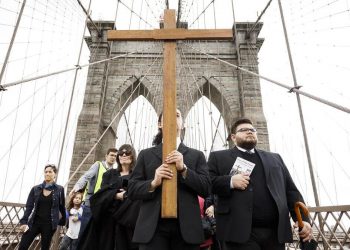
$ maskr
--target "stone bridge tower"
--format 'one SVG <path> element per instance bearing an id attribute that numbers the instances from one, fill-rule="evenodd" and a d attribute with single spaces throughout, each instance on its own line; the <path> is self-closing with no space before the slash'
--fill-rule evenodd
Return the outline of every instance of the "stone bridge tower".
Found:
<path id="1" fill-rule="evenodd" d="M 96 24 L 102 31 L 99 35 L 92 25 L 88 27 L 92 36 L 85 39 L 91 52 L 90 62 L 97 61 L 133 52 L 142 48 L 151 47 L 148 49 L 125 57 L 121 56 L 111 61 L 95 64 L 89 67 L 83 106 L 78 122 L 70 173 L 72 174 L 119 111 L 123 112 L 133 100 L 142 94 L 151 104 L 159 115 L 162 109 L 162 73 L 159 69 L 163 63 L 162 53 L 162 43 L 138 42 L 107 42 L 107 31 L 113 28 L 114 22 L 101 21 Z M 248 37 L 247 32 L 253 25 L 252 23 L 236 23 L 235 39 L 231 41 L 203 41 L 190 43 L 178 42 L 177 51 L 177 103 L 185 118 L 192 105 L 188 105 L 188 100 L 191 96 L 193 105 L 202 96 L 208 97 L 221 113 L 227 128 L 231 127 L 231 122 L 243 115 L 252 119 L 259 132 L 259 148 L 269 149 L 266 121 L 263 112 L 259 78 L 239 71 L 192 49 L 194 48 L 238 66 L 238 55 L 240 56 L 241 66 L 258 74 L 258 52 L 263 42 L 258 36 L 262 26 L 261 22 L 255 27 Z M 68 186 L 69 191 L 79 177 L 97 160 L 103 159 L 107 148 L 115 146 L 118 125 L 121 115 L 119 115 L 109 130 Z M 191 72 L 184 72 L 187 65 L 191 65 Z M 156 57 L 160 57 L 156 63 L 152 63 Z M 130 96 L 128 104 L 124 105 Z M 239 47 L 239 54 L 235 49 Z M 190 73 L 190 77 L 183 76 Z M 133 90 L 138 86 L 137 92 Z"/>

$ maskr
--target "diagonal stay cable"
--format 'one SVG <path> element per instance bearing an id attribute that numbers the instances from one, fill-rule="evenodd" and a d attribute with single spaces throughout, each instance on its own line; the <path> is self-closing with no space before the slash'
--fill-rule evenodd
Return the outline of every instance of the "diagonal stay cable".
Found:
<path id="1" fill-rule="evenodd" d="M 81 162 L 65 184 L 64 187 L 67 187 L 68 183 L 73 179 L 76 174 L 80 169 L 92 152 L 100 142 L 109 129 L 115 121 L 119 115 L 122 110 L 124 110 L 125 106 L 129 103 L 128 102 L 132 97 L 134 93 L 140 85 L 145 77 L 146 77 L 148 73 L 152 67 L 149 67 L 146 73 L 138 83 L 138 84 L 126 100 L 122 106 L 114 117 L 101 135 Z M 157 56 L 153 62 L 151 66 L 158 60 L 159 56 Z"/>
<path id="2" fill-rule="evenodd" d="M 140 111 L 136 110 L 135 113 L 135 123 L 131 131 L 128 127 L 128 131 L 131 142 L 132 144 L 131 136 L 135 137 L 134 138 L 134 144 L 132 145 L 136 145 L 136 141 L 135 136 L 137 132 L 136 127 L 136 121 L 141 121 L 141 124 L 140 129 L 143 129 L 142 124 L 144 113 L 145 113 L 143 109 L 144 108 L 144 104 Z M 150 90 L 149 92 L 148 90 L 146 96 L 145 93 L 146 90 L 144 86 L 144 91 L 143 95 L 145 98 L 147 100 L 150 94 Z M 141 137 L 144 139 L 144 136 L 139 136 L 139 144 L 136 148 L 140 148 L 141 142 L 140 143 Z M 155 96 L 154 97 L 153 95 L 152 102 L 154 102 Z M 147 78 L 148 81 L 152 82 L 151 80 Z M 161 84 L 158 84 L 156 89 L 158 89 L 158 86 Z M 126 124 L 128 126 L 129 126 L 127 122 Z M 139 93 L 138 96 L 141 96 Z M 129 108 L 130 110 L 130 105 Z M 141 115 L 141 119 L 140 117 Z M 125 115 L 125 112 L 124 113 Z"/>
<path id="3" fill-rule="evenodd" d="M 273 0 L 269 0 L 269 2 L 268 2 L 263 10 L 253 25 L 248 31 L 246 35 L 246 37 L 250 37 L 251 32 L 253 31 L 259 22 L 262 17 L 265 13 L 266 11 L 269 7 L 272 1 Z"/>
<path id="4" fill-rule="evenodd" d="M 30 95 L 25 99 L 1 117 L 0 118 L 0 122 L 4 121 L 7 118 L 11 115 L 13 115 L 16 110 L 25 104 L 29 101 L 33 99 L 35 95 L 38 95 L 39 91 L 46 87 L 44 86 L 46 85 L 42 85 L 42 86 L 36 89 L 35 92 Z"/>
<path id="5" fill-rule="evenodd" d="M 60 149 L 59 153 L 59 157 L 57 167 L 57 171 L 59 171 L 61 164 L 63 153 L 63 149 L 66 142 L 66 136 L 71 113 L 72 106 L 75 90 L 77 80 L 78 76 L 79 69 L 78 67 L 75 71 L 72 89 L 71 89 L 69 105 L 68 107 L 64 129 L 61 146 Z M 83 36 L 81 37 L 81 41 L 77 61 L 77 65 L 81 64 L 80 63 L 82 52 L 83 47 L 85 39 L 84 36 L 85 33 L 88 25 L 88 14 L 86 17 L 84 26 L 83 31 Z M 91 0 L 89 2 L 87 13 L 90 12 L 91 2 Z M 57 178 L 58 180 L 58 175 Z"/>
<path id="6" fill-rule="evenodd" d="M 130 139 L 130 143 L 133 148 L 135 147 L 132 140 L 132 136 L 130 131 L 128 119 L 126 116 L 125 112 L 124 110 L 123 115 L 126 125 L 128 134 Z"/>
<path id="7" fill-rule="evenodd" d="M 146 48 L 142 50 L 135 51 L 120 55 L 114 57 L 101 60 L 90 63 L 85 64 L 81 65 L 76 65 L 73 67 L 67 69 L 61 70 L 54 72 L 38 76 L 21 80 L 16 81 L 1 85 L 0 86 L 0 91 L 3 90 L 4 90 L 8 87 L 10 87 L 27 82 L 43 78 L 50 76 L 59 74 L 71 71 L 78 69 L 80 70 L 81 68 L 86 67 L 105 62 L 113 60 L 118 58 L 125 57 L 126 57 L 133 54 L 138 53 L 145 50 L 150 48 L 154 46 L 153 44 L 153 46 Z"/>
<path id="8" fill-rule="evenodd" d="M 5 70 L 8 63 L 8 60 L 10 56 L 12 50 L 13 44 L 15 40 L 22 16 L 26 4 L 26 0 L 24 0 L 22 3 L 21 7 L 16 23 L 11 39 L 9 47 L 6 53 L 6 54 L 0 73 L 0 91 L 4 89 L 3 88 L 1 85 L 1 82 L 5 73 Z"/>
<path id="9" fill-rule="evenodd" d="M 156 21 L 158 21 L 158 19 L 156 15 L 155 13 L 154 15 L 153 9 L 155 9 L 151 6 L 150 5 L 147 0 L 145 0 L 147 6 L 153 16 Z"/>
<path id="10" fill-rule="evenodd" d="M 190 77 L 188 73 L 189 70 L 190 71 L 192 78 L 194 78 L 194 75 L 189 66 L 188 62 L 186 61 L 185 61 L 187 68 L 181 63 L 181 71 L 183 71 L 185 76 L 185 80 L 187 89 L 186 91 L 188 94 L 191 101 L 192 107 L 196 104 L 195 103 L 189 84 L 189 82 L 188 78 Z M 194 137 L 195 137 L 194 141 L 197 141 L 197 133 L 198 131 L 199 143 L 202 143 L 203 148 L 205 147 L 204 142 L 203 136 L 200 129 L 198 125 L 199 123 L 199 119 L 198 117 L 197 121 L 198 122 L 194 121 L 194 126 L 193 126 L 195 133 Z M 180 58 L 185 58 L 184 55 L 183 49 L 181 47 L 181 51 L 182 57 Z M 197 96 L 199 91 L 201 95 L 202 98 L 203 96 L 197 84 L 198 91 L 199 90 L 197 93 Z M 194 147 L 194 143 L 190 146 Z M 197 129 L 194 127 L 198 126 L 198 128 Z M 196 82 L 196 79 L 194 79 L 194 82 Z M 187 70 L 185 69 L 188 69 L 188 72 Z M 188 98 L 188 97 L 186 98 L 187 100 Z M 187 103 L 189 102 L 187 101 L 186 101 Z M 194 116 L 196 115 L 195 113 Z"/>
<path id="11" fill-rule="evenodd" d="M 86 16 L 90 21 L 90 22 L 98 33 L 98 36 L 102 36 L 102 32 L 101 29 L 96 26 L 95 22 L 91 19 L 91 15 L 89 14 L 89 10 L 86 10 L 84 6 L 83 5 L 80 0 L 77 0 L 78 3 L 81 8 L 85 14 Z"/>
<path id="12" fill-rule="evenodd" d="M 144 108 L 142 107 L 141 111 L 136 110 L 136 113 L 135 111 L 136 116 L 135 121 L 141 121 L 142 123 L 143 119 L 142 118 L 144 113 L 142 109 Z M 134 126 L 132 129 L 130 134 L 134 136 L 134 141 L 136 144 L 135 134 L 136 136 L 136 122 Z M 146 96 L 145 93 L 142 95 L 145 97 L 146 101 L 151 93 L 150 91 L 149 91 L 148 90 Z M 156 87 L 155 92 L 155 94 L 161 84 L 157 84 Z M 149 81 L 153 84 L 153 81 L 151 79 L 147 78 L 145 78 Z M 156 96 L 153 96 L 152 101 L 153 103 L 156 97 Z M 145 86 L 144 87 L 144 92 L 146 91 Z M 141 118 L 140 119 L 140 115 L 142 116 Z M 140 94 L 137 95 L 140 96 Z M 142 126 L 139 127 L 142 128 Z M 161 65 L 160 63 L 159 66 Z"/>
<path id="13" fill-rule="evenodd" d="M 35 155 L 34 156 L 35 151 L 38 151 L 39 154 L 38 146 L 40 145 L 43 137 L 44 137 L 55 122 L 55 120 L 59 119 L 59 117 L 57 116 L 53 116 L 48 124 L 44 130 L 41 137 L 39 138 L 35 145 L 34 145 L 29 157 L 27 160 L 28 163 Z M 12 185 L 10 189 L 8 189 L 9 191 L 6 196 L 4 195 L 5 199 L 4 197 L 3 200 L 7 200 L 17 183 L 20 179 L 21 178 L 16 178 L 15 182 Z M 63 100 L 63 101 L 56 112 L 58 113 L 59 111 L 63 109 L 64 105 L 64 103 L 66 99 Z M 18 174 L 18 176 L 22 175 L 26 167 L 26 164 L 23 165 L 25 166 L 23 166 Z M 47 103 L 48 104 L 54 99 L 50 97 Z M 42 113 L 41 111 L 37 114 L 39 115 Z M 37 116 L 33 119 L 33 120 L 37 118 Z M 23 134 L 25 131 L 21 133 Z M 26 131 L 28 128 L 27 126 Z M 2 159 L 4 157 L 3 155 Z M 5 188 L 4 191 L 5 193 Z M 1 162 L 1 158 L 0 160 Z"/>
<path id="14" fill-rule="evenodd" d="M 192 68 L 189 63 L 188 64 L 187 58 L 184 53 L 182 48 L 181 51 L 181 52 L 189 70 L 193 78 L 194 84 L 195 82 L 198 91 L 202 98 L 203 97 L 205 96 L 202 91 L 195 78 L 195 76 L 193 72 Z M 203 103 L 208 112 L 210 112 L 210 108 L 208 107 L 207 103 L 203 102 L 205 103 Z M 212 116 L 211 117 L 211 122 L 214 122 L 215 125 L 215 122 Z M 209 82 L 207 78 L 203 76 L 201 76 L 205 79 Z M 221 135 L 220 131 L 218 131 L 220 136 L 221 136 Z M 187 46 L 189 45 L 184 44 Z"/>
<path id="15" fill-rule="evenodd" d="M 135 140 L 136 131 L 135 133 L 136 127 L 136 123 L 132 129 L 131 130 L 129 126 L 130 114 L 131 110 L 130 107 L 132 103 L 129 103 L 130 106 L 125 110 L 123 111 L 123 115 L 125 119 L 125 121 L 130 139 L 130 143 L 131 143 L 133 147 L 136 143 L 136 138 Z M 139 121 L 141 119 L 139 119 L 138 108 L 136 108 L 136 111 L 134 117 L 136 114 L 136 118 L 135 121 Z M 147 80 L 151 82 L 152 82 L 149 78 L 145 76 L 143 79 L 143 80 Z M 144 95 L 147 100 L 150 93 L 150 91 L 148 91 L 147 95 Z M 137 97 L 138 96 L 140 96 L 140 86 L 137 91 L 138 91 Z M 163 52 L 159 52 L 158 55 L 159 58 Z M 126 118 L 126 112 L 128 109 L 128 118 Z M 135 76 L 134 76 L 139 82 L 140 80 L 141 79 Z M 125 138 L 125 143 L 127 143 L 127 138 Z M 144 88 L 146 88 L 146 86 L 147 85 L 143 84 Z M 154 90 L 157 91 L 158 87 L 156 84 L 157 88 Z M 158 66 L 162 65 L 160 62 Z M 134 138 L 134 140 L 132 140 L 132 135 Z M 161 69 L 157 70 L 155 71 L 157 72 Z M 155 97 L 154 96 L 152 101 L 153 101 Z M 137 60 L 136 58 L 135 56 L 135 60 Z M 141 75 L 142 77 L 142 73 L 141 71 Z M 138 107 L 138 103 L 137 101 L 137 105 Z M 153 65 L 152 62 L 151 65 Z M 126 67 L 126 65 L 123 66 Z"/>
<path id="16" fill-rule="evenodd" d="M 189 45 L 184 43 L 184 45 L 200 53 L 208 56 L 216 60 L 226 64 L 242 71 L 249 74 L 260 78 L 284 88 L 288 89 L 290 93 L 295 92 L 293 93 L 298 93 L 309 98 L 342 111 L 348 113 L 350 113 L 350 108 L 345 107 L 316 96 L 300 90 L 302 86 L 292 87 L 288 85 L 284 84 L 272 79 L 256 73 L 243 68 L 236 65 L 228 62 L 217 57 L 211 55 L 207 53 L 201 51 Z"/>
<path id="17" fill-rule="evenodd" d="M 139 14 L 134 11 L 133 8 L 131 8 L 128 6 L 123 2 L 119 0 L 117 1 L 119 2 L 123 5 L 132 13 L 142 20 L 142 21 L 150 26 L 150 27 L 155 28 L 157 27 L 155 27 L 146 20 L 142 18 Z M 154 17 L 156 18 L 155 15 Z M 130 26 L 129 27 L 130 29 Z"/>
<path id="18" fill-rule="evenodd" d="M 216 136 L 218 132 L 219 127 L 222 116 L 220 114 L 219 118 L 218 122 L 217 122 L 214 134 L 212 140 L 211 145 L 210 152 L 212 152 L 214 144 L 216 137 Z"/>
<path id="19" fill-rule="evenodd" d="M 43 112 L 43 111 L 54 99 L 55 98 L 51 98 L 45 103 L 44 103 L 40 110 L 35 115 L 31 121 L 19 134 L 13 141 L 14 141 L 11 145 L 9 149 L 0 157 L 0 162 L 3 160 L 6 155 L 10 152 L 12 147 L 14 147 L 25 134 L 28 129 L 29 129 L 32 124 L 33 123 L 38 119 Z M 57 90 L 56 91 L 53 96 L 53 97 L 56 95 L 58 91 L 61 91 L 61 89 Z"/>
<path id="20" fill-rule="evenodd" d="M 204 14 L 211 4 L 213 4 L 215 0 L 211 0 L 211 1 L 203 10 L 197 17 L 189 26 L 189 27 L 193 27 L 192 26 L 200 17 L 200 16 Z"/>
<path id="21" fill-rule="evenodd" d="M 191 10 L 193 6 L 194 2 L 194 0 L 192 0 L 191 4 L 186 3 L 186 6 L 185 7 L 189 6 L 188 9 L 187 13 L 185 18 L 183 18 L 183 22 L 187 22 L 189 14 L 191 13 Z M 183 14 L 182 16 L 184 16 Z"/>

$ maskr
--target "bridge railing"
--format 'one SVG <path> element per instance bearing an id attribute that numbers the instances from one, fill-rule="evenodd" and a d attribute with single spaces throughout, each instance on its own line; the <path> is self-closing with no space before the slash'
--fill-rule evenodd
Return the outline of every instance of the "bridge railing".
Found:
<path id="1" fill-rule="evenodd" d="M 313 207 L 309 207 L 310 215 L 310 220 L 313 228 L 313 232 L 314 238 L 318 243 L 318 249 L 324 249 L 328 250 L 332 249 L 350 249 L 350 205 L 345 205 L 341 206 L 333 206 Z M 294 243 L 286 245 L 286 249 L 299 249 L 299 239 L 296 231 L 294 229 Z"/>
<path id="2" fill-rule="evenodd" d="M 0 249 L 14 249 L 14 246 L 16 246 L 20 240 L 21 236 L 18 226 L 20 218 L 23 216 L 24 210 L 24 204 L 15 203 L 11 203 L 1 202 L 0 205 Z"/>
<path id="3" fill-rule="evenodd" d="M 350 205 L 346 205 L 344 206 L 310 207 L 310 218 L 314 234 L 314 238 L 318 243 L 318 249 L 324 249 L 328 250 L 333 249 L 350 249 Z M 8 250 L 17 248 L 22 235 L 19 229 L 19 221 L 24 212 L 24 204 L 3 202 L 0 202 L 0 249 Z M 286 249 L 290 250 L 295 249 L 299 249 L 299 240 L 297 232 L 294 230 L 294 243 L 288 244 L 286 245 Z M 40 237 L 37 237 L 30 249 L 40 249 Z M 51 249 L 57 249 L 59 239 L 57 231 L 56 233 L 56 237 L 54 237 Z"/>
<path id="4" fill-rule="evenodd" d="M 22 217 L 24 213 L 25 208 L 25 204 L 14 203 L 4 202 L 0 202 L 0 250 L 7 250 L 18 249 L 19 242 L 23 233 L 19 230 L 19 221 Z M 36 237 L 36 238 L 31 245 L 29 249 L 33 250 L 34 249 L 40 249 L 40 237 Z M 57 249 L 59 237 L 58 236 L 58 229 L 56 234 L 53 238 L 52 242 L 51 249 Z"/>

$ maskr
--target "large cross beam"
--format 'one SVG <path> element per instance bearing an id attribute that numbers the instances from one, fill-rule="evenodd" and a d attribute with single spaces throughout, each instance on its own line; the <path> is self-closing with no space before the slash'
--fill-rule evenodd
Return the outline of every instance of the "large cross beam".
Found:
<path id="1" fill-rule="evenodd" d="M 176 28 L 175 11 L 166 9 L 164 13 L 164 29 L 148 30 L 116 30 L 108 31 L 107 36 L 107 41 L 149 41 L 164 40 L 163 81 L 163 163 L 167 154 L 176 149 L 176 89 L 176 40 L 233 40 L 233 29 L 211 29 L 189 30 L 180 28 Z M 163 180 L 162 189 L 162 197 L 161 218 L 177 218 L 177 173 L 175 164 L 171 164 L 171 168 L 174 174 L 172 180 Z"/>

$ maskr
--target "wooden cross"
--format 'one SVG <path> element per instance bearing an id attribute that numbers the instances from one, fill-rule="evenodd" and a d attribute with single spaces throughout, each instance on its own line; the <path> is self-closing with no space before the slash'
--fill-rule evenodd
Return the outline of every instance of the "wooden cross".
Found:
<path id="1" fill-rule="evenodd" d="M 164 40 L 163 81 L 163 154 L 163 163 L 166 156 L 172 151 L 176 149 L 176 107 L 177 109 L 176 100 L 176 40 L 233 40 L 233 29 L 209 29 L 189 30 L 181 28 L 176 28 L 175 11 L 167 9 L 164 13 L 164 29 L 148 30 L 112 30 L 107 32 L 107 41 L 151 41 Z M 171 164 L 171 168 L 174 174 L 172 180 L 163 180 L 162 187 L 162 197 L 161 218 L 177 218 L 177 173 L 175 164 Z"/>

